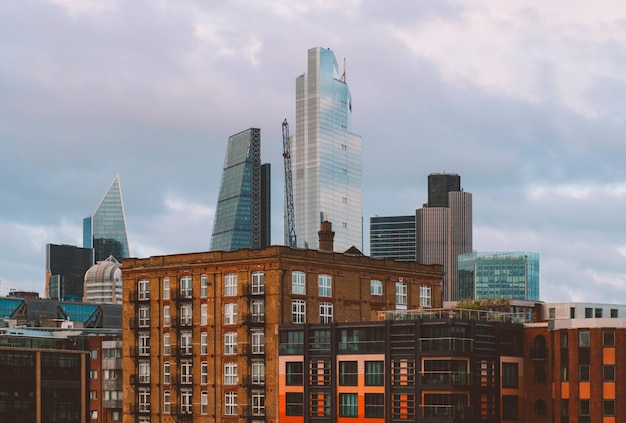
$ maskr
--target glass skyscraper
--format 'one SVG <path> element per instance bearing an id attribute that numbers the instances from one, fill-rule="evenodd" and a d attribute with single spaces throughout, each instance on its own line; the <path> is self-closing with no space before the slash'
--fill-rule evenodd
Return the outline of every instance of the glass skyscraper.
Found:
<path id="1" fill-rule="evenodd" d="M 46 286 L 44 295 L 45 297 L 57 300 L 80 301 L 83 296 L 84 277 L 86 272 L 94 262 L 93 258 L 94 250 L 91 248 L 82 248 L 70 245 L 66 245 L 46 244 Z"/>
<path id="2" fill-rule="evenodd" d="M 97 207 L 93 214 L 83 219 L 83 248 L 94 248 L 94 258 L 95 262 L 104 260 L 111 256 L 120 262 L 125 258 L 130 257 L 126 227 L 124 210 L 119 175 L 117 175 L 114 179 L 111 185 Z"/>
<path id="3" fill-rule="evenodd" d="M 406 216 L 391 216 L 379 217 L 381 216 L 370 217 L 370 256 L 389 258 L 399 261 L 416 261 L 416 215 L 408 215 Z"/>
<path id="4" fill-rule="evenodd" d="M 270 241 L 269 217 L 270 203 L 269 191 L 270 179 L 270 170 L 269 165 L 261 166 L 260 139 L 260 128 L 251 128 L 229 137 L 224 167 L 214 222 L 210 251 L 234 251 L 239 249 L 248 248 L 256 249 L 265 247 Z"/>
<path id="5" fill-rule="evenodd" d="M 474 252 L 472 253 L 458 255 L 459 299 L 510 299 L 539 301 L 539 254 L 530 252 Z"/>
<path id="6" fill-rule="evenodd" d="M 335 56 L 331 49 L 318 48 L 308 49 L 307 72 L 296 79 L 296 131 L 291 147 L 295 224 L 298 247 L 317 249 L 320 223 L 325 220 L 330 221 L 335 232 L 334 247 L 335 251 L 343 251 L 353 246 L 362 251 L 362 160 L 361 137 L 351 131 L 352 100 L 344 73 L 340 74 Z"/>

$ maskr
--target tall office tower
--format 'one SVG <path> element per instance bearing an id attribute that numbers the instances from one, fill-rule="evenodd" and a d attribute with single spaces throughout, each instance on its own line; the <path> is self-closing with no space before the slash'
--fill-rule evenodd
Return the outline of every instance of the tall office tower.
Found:
<path id="1" fill-rule="evenodd" d="M 314 48 L 308 50 L 308 72 L 296 78 L 296 131 L 291 148 L 295 221 L 295 228 L 298 247 L 317 249 L 320 222 L 326 220 L 332 223 L 335 234 L 335 251 L 344 251 L 352 246 L 362 250 L 362 160 L 361 137 L 351 132 L 351 122 L 352 104 L 350 91 L 346 82 L 345 72 L 341 76 L 334 54 L 330 49 Z"/>
<path id="2" fill-rule="evenodd" d="M 110 256 L 114 256 L 119 262 L 130 256 L 121 188 L 119 179 L 119 175 L 117 175 L 106 193 L 98 205 L 94 213 L 83 220 L 83 247 L 88 248 L 93 248 L 95 251 L 93 263 L 107 259 Z"/>
<path id="3" fill-rule="evenodd" d="M 270 223 L 269 225 L 270 190 L 269 165 L 261 165 L 261 141 L 260 128 L 251 128 L 229 137 L 227 150 L 211 240 L 211 251 L 233 251 L 246 248 L 257 249 L 264 247 L 263 242 L 269 243 Z"/>
<path id="4" fill-rule="evenodd" d="M 402 216 L 370 217 L 370 256 L 389 258 L 399 261 L 416 261 L 416 215 Z"/>
<path id="5" fill-rule="evenodd" d="M 102 304 L 108 303 L 113 304 L 122 304 L 122 272 L 120 268 L 120 264 L 112 255 L 110 257 L 90 267 L 85 274 L 84 279 L 84 291 L 83 302 Z"/>
<path id="6" fill-rule="evenodd" d="M 271 245 L 271 163 L 266 163 L 261 165 L 261 249 Z"/>
<path id="7" fill-rule="evenodd" d="M 429 204 L 432 198 L 433 207 L 427 204 L 416 211 L 416 258 L 419 263 L 426 264 L 443 264 L 445 273 L 443 284 L 443 301 L 451 301 L 458 300 L 458 282 L 457 259 L 459 254 L 464 254 L 472 252 L 472 194 L 460 190 L 460 179 L 459 175 L 441 174 L 429 175 Z M 443 206 L 442 195 L 447 189 L 447 206 Z"/>
<path id="8" fill-rule="evenodd" d="M 490 299 L 539 300 L 539 254 L 530 252 L 474 252 L 458 256 L 459 299 Z"/>
<path id="9" fill-rule="evenodd" d="M 44 296 L 52 299 L 59 300 L 80 301 L 83 296 L 83 286 L 85 273 L 93 263 L 93 256 L 94 252 L 92 248 L 85 248 L 69 245 L 46 244 L 46 284 Z"/>

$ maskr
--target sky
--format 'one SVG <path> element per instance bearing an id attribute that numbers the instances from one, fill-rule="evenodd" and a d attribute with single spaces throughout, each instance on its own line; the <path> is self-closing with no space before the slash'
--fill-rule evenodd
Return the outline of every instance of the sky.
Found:
<path id="1" fill-rule="evenodd" d="M 295 127 L 295 78 L 306 71 L 308 48 L 331 47 L 345 72 L 353 103 L 352 131 L 363 137 L 363 173 L 364 253 L 369 253 L 369 217 L 412 214 L 426 202 L 427 175 L 436 172 L 459 173 L 463 189 L 473 194 L 473 242 L 475 251 L 530 251 L 540 253 L 540 299 L 547 302 L 626 303 L 626 3 L 618 0 L 475 1 L 275 0 L 194 1 L 136 0 L 3 0 L 0 7 L 0 296 L 13 289 L 43 291 L 45 280 L 45 247 L 47 243 L 82 245 L 82 219 L 93 212 L 116 175 L 120 176 L 131 255 L 137 257 L 208 250 L 228 137 L 250 127 L 261 128 L 263 162 L 272 163 L 272 244 L 283 244 L 283 167 L 281 125 L 285 117 Z"/>

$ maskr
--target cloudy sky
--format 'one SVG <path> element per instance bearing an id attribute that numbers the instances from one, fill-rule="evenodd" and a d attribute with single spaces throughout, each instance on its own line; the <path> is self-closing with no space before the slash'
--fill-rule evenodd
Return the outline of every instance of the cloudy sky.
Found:
<path id="1" fill-rule="evenodd" d="M 134 0 L 4 0 L 0 8 L 0 295 L 14 288 L 44 291 L 46 243 L 82 245 L 82 218 L 92 213 L 117 173 L 121 179 L 131 252 L 135 257 L 208 250 L 228 136 L 250 127 L 261 127 L 263 161 L 273 164 L 273 243 L 282 244 L 283 190 L 281 123 L 286 118 L 295 125 L 295 78 L 306 71 L 306 50 L 314 46 L 331 47 L 341 64 L 346 57 L 346 71 L 353 98 L 353 131 L 363 137 L 365 233 L 370 216 L 411 214 L 426 201 L 427 174 L 435 172 L 460 173 L 464 190 L 474 194 L 474 248 L 478 251 L 535 251 L 541 256 L 541 298 L 546 301 L 626 302 L 626 3 L 621 1 L 477 1 L 273 0 L 196 1 Z"/>

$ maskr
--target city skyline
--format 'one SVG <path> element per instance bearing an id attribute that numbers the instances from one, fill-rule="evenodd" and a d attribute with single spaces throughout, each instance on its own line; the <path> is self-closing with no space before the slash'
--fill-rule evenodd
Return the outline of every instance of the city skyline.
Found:
<path id="1" fill-rule="evenodd" d="M 419 2 L 393 7 L 356 1 L 339 6 L 331 2 L 208 5 L 58 0 L 27 1 L 0 4 L 0 54 L 0 138 L 4 150 L 0 158 L 0 202 L 0 296 L 12 289 L 44 290 L 45 244 L 82 245 L 82 221 L 116 173 L 124 180 L 124 207 L 133 257 L 207 250 L 225 151 L 224 139 L 240 128 L 260 127 L 264 135 L 263 162 L 273 163 L 273 243 L 283 240 L 283 183 L 281 122 L 285 119 L 295 125 L 294 78 L 306 70 L 303 56 L 310 47 L 332 48 L 346 77 L 354 99 L 353 126 L 363 139 L 363 218 L 404 214 L 420 206 L 427 199 L 425 176 L 434 172 L 457 172 L 473 196 L 473 248 L 478 251 L 537 251 L 541 256 L 541 300 L 610 302 L 626 296 L 626 181 L 624 133 L 624 97 L 619 94 L 626 86 L 621 58 L 626 32 L 620 22 L 626 15 L 626 6 L 609 0 L 594 4 L 477 1 L 471 4 Z"/>

